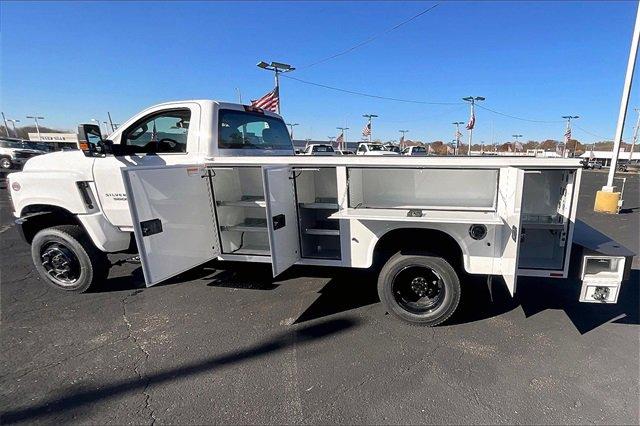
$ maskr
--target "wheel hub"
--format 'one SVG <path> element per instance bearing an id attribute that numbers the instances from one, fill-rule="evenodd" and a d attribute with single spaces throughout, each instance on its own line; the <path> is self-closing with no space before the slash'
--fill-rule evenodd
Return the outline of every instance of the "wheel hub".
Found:
<path id="1" fill-rule="evenodd" d="M 442 279 L 438 273 L 430 268 L 419 266 L 411 266 L 399 271 L 394 279 L 393 290 L 394 296 L 397 302 L 405 309 L 413 313 L 422 314 L 432 311 L 441 305 L 444 299 L 444 285 Z"/>
<path id="2" fill-rule="evenodd" d="M 62 285 L 70 285 L 76 282 L 79 277 L 79 265 L 78 260 L 74 252 L 62 244 L 58 243 L 52 243 L 42 247 L 41 255 L 42 265 L 49 276 L 56 282 Z"/>

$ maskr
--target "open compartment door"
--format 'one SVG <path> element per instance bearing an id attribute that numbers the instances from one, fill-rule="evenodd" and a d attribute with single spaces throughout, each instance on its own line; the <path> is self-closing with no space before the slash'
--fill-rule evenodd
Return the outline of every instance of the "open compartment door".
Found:
<path id="1" fill-rule="evenodd" d="M 137 167 L 125 168 L 122 172 L 133 223 L 134 232 L 147 287 L 151 286 L 215 258 L 221 253 L 216 222 L 210 190 L 210 180 L 201 167 L 191 165 L 187 166 Z"/>
<path id="2" fill-rule="evenodd" d="M 264 166 L 263 171 L 263 179 L 266 207 L 267 224 L 273 272 L 274 277 L 280 274 L 297 262 L 300 258 L 297 211 L 296 210 L 294 181 L 291 168 L 287 166 Z"/>
<path id="3" fill-rule="evenodd" d="M 522 198 L 524 179 L 524 171 L 521 169 L 511 167 L 500 169 L 498 200 L 498 213 L 504 224 L 499 229 L 501 253 L 499 264 L 499 273 L 504 279 L 511 296 L 515 295 L 517 278 L 519 249 L 522 230 L 521 223 Z"/>

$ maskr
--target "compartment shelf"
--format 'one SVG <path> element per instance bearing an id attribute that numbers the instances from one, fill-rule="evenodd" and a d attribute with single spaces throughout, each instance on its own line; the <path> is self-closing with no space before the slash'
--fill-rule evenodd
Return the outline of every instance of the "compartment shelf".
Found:
<path id="1" fill-rule="evenodd" d="M 234 225 L 224 225 L 220 226 L 220 230 L 229 232 L 233 231 L 244 232 L 266 232 L 267 228 L 266 219 L 250 219 L 242 223 Z"/>
<path id="2" fill-rule="evenodd" d="M 338 208 L 338 204 L 336 203 L 324 202 L 315 202 L 313 203 L 301 203 L 298 205 L 302 208 L 313 209 L 320 209 L 337 210 Z"/>
<path id="3" fill-rule="evenodd" d="M 249 207 L 266 208 L 266 203 L 263 197 L 255 197 L 245 196 L 241 200 L 233 201 L 224 201 L 224 200 L 216 202 L 217 206 L 223 206 L 244 207 Z"/>
<path id="4" fill-rule="evenodd" d="M 235 251 L 225 254 L 236 255 L 251 255 L 268 256 L 270 255 L 270 251 L 268 247 L 260 246 L 245 246 Z"/>
<path id="5" fill-rule="evenodd" d="M 561 230 L 565 228 L 565 224 L 561 223 L 536 222 L 534 221 L 522 221 L 522 229 L 559 229 Z"/>
<path id="6" fill-rule="evenodd" d="M 371 220 L 405 221 L 412 222 L 460 223 L 479 224 L 490 224 L 501 225 L 503 222 L 496 212 L 472 211 L 432 210 L 422 210 L 422 216 L 408 216 L 409 210 L 399 209 L 362 209 L 348 208 L 337 212 L 329 216 L 329 219 L 348 219 Z"/>
<path id="7" fill-rule="evenodd" d="M 339 229 L 328 229 L 312 228 L 308 228 L 304 230 L 304 234 L 311 235 L 332 236 L 338 236 L 341 234 L 340 233 Z"/>

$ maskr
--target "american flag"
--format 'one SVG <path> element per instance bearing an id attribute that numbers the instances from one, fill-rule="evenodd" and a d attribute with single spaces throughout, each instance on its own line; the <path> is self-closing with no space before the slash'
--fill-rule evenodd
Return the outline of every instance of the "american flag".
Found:
<path id="1" fill-rule="evenodd" d="M 451 154 L 451 155 L 455 154 L 455 149 L 452 147 L 448 145 L 447 146 L 447 155 Z"/>
<path id="2" fill-rule="evenodd" d="M 368 122 L 364 127 L 362 131 L 362 135 L 365 136 L 370 136 L 371 134 L 371 122 Z"/>
<path id="3" fill-rule="evenodd" d="M 344 142 L 344 133 L 343 131 L 337 136 L 336 141 L 336 143 L 340 145 L 341 144 Z"/>
<path id="4" fill-rule="evenodd" d="M 459 140 L 463 135 L 460 131 L 456 131 L 456 140 Z"/>
<path id="5" fill-rule="evenodd" d="M 518 151 L 523 151 L 524 149 L 523 145 L 520 143 L 516 141 L 515 144 L 515 150 Z"/>
<path id="6" fill-rule="evenodd" d="M 251 106 L 257 107 L 269 111 L 274 112 L 278 112 L 279 100 L 279 91 L 277 87 L 272 90 L 259 99 L 251 101 Z"/>
<path id="7" fill-rule="evenodd" d="M 466 124 L 466 128 L 467 130 L 471 130 L 474 128 L 475 124 L 475 114 L 472 110 L 471 116 L 467 125 Z"/>
<path id="8" fill-rule="evenodd" d="M 565 139 L 565 143 L 568 143 L 570 141 L 572 134 L 571 135 L 571 130 L 568 126 L 567 129 L 564 135 Z"/>

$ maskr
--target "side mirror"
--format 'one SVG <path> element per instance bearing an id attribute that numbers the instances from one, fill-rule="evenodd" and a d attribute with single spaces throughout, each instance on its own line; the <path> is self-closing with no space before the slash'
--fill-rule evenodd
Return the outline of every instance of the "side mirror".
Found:
<path id="1" fill-rule="evenodd" d="M 78 143 L 80 150 L 84 152 L 85 156 L 100 156 L 106 154 L 104 144 L 99 126 L 92 124 L 82 124 L 78 126 Z"/>

